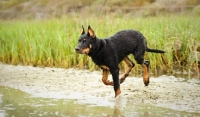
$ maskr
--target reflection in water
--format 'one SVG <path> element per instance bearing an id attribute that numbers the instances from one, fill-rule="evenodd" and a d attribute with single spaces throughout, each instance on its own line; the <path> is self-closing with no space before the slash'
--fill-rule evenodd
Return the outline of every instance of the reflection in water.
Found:
<path id="1" fill-rule="evenodd" d="M 123 100 L 124 99 L 120 97 L 122 96 L 118 96 L 115 100 L 114 113 L 113 115 L 116 117 L 117 116 L 124 117 L 126 117 L 122 115 L 120 110 L 123 110 L 124 106 L 125 106 L 127 101 Z"/>
<path id="2" fill-rule="evenodd" d="M 166 116 L 166 117 L 173 116 L 183 116 L 191 117 L 195 116 L 197 117 L 200 115 L 197 113 L 191 113 L 176 111 L 169 109 L 151 106 L 149 105 L 139 104 L 135 104 L 131 103 L 127 100 L 125 98 L 121 97 L 120 96 L 115 99 L 95 98 L 84 99 L 80 100 L 66 99 L 55 99 L 43 98 L 33 97 L 30 95 L 15 89 L 6 87 L 1 87 L 0 85 L 0 117 L 55 117 L 69 117 L 73 116 L 90 117 L 117 117 L 145 117 Z"/>

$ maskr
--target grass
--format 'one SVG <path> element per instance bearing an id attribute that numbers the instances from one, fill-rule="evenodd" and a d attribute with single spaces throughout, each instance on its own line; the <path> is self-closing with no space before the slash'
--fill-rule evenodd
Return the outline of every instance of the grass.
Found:
<path id="1" fill-rule="evenodd" d="M 91 59 L 85 55 L 79 55 L 74 52 L 74 49 L 77 44 L 78 39 L 80 35 L 81 29 L 81 25 L 84 25 L 86 29 L 88 25 L 91 25 L 97 36 L 97 37 L 102 38 L 110 36 L 120 30 L 127 29 L 134 29 L 138 30 L 144 34 L 147 39 L 148 45 L 151 48 L 155 48 L 164 50 L 167 52 L 164 55 L 151 53 L 146 53 L 145 58 L 151 61 L 151 71 L 155 73 L 159 71 L 166 72 L 173 72 L 174 68 L 197 71 L 199 58 L 195 57 L 196 58 L 192 60 L 188 59 L 191 58 L 191 53 L 194 51 L 199 52 L 197 50 L 193 50 L 192 47 L 198 46 L 200 39 L 200 16 L 166 16 L 142 18 L 128 17 L 121 17 L 115 18 L 107 16 L 99 18 L 98 16 L 85 17 L 83 16 L 77 16 L 76 15 L 60 18 L 62 19 L 30 20 L 12 20 L 8 21 L 2 20 L 0 22 L 0 61 L 4 63 L 15 64 L 13 65 L 21 64 L 25 65 L 59 67 L 68 68 L 72 67 L 81 68 L 86 68 L 92 70 L 99 68 L 93 64 Z M 140 72 L 140 66 L 136 65 L 132 72 L 136 73 Z M 120 64 L 120 68 L 124 69 L 126 67 L 124 63 Z M 134 58 L 131 54 L 130 56 L 134 61 Z"/>

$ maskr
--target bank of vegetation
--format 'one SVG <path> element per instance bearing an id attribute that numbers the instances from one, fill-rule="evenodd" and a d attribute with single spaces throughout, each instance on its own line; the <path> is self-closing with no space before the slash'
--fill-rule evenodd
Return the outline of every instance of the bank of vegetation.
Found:
<path id="1" fill-rule="evenodd" d="M 133 29 L 141 31 L 147 39 L 148 45 L 151 48 L 161 49 L 167 52 L 163 54 L 146 53 L 145 58 L 151 62 L 150 68 L 153 73 L 164 72 L 173 72 L 175 69 L 184 70 L 188 72 L 199 72 L 200 50 L 200 16 L 196 15 L 168 15 L 156 17 L 142 17 L 138 18 L 129 16 L 129 17 L 92 16 L 90 17 L 77 14 L 64 17 L 57 19 L 53 18 L 40 20 L 0 20 L 0 62 L 17 65 L 18 64 L 37 66 L 60 67 L 65 68 L 69 68 L 73 67 L 78 68 L 84 68 L 92 70 L 98 69 L 89 57 L 85 55 L 79 55 L 74 52 L 74 49 L 77 44 L 80 34 L 82 24 L 86 27 L 90 25 L 96 33 L 97 37 L 102 38 L 110 36 L 120 30 L 127 29 Z M 141 72 L 141 67 L 137 64 L 131 72 L 136 73 Z M 123 62 L 119 67 L 123 69 L 127 67 Z M 134 56 L 130 56 L 134 61 Z"/>

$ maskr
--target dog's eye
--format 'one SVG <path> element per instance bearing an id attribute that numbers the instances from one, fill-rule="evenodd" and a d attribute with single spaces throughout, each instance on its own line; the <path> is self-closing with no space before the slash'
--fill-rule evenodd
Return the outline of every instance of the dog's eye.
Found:
<path id="1" fill-rule="evenodd" d="M 86 42 L 86 39 L 84 39 L 83 42 Z"/>

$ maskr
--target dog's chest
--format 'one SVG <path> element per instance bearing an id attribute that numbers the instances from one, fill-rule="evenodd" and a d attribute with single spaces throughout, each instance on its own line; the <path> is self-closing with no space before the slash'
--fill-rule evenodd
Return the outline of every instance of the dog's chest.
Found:
<path id="1" fill-rule="evenodd" d="M 92 57 L 93 62 L 97 65 L 100 65 L 105 64 L 105 60 L 103 56 L 99 55 L 95 55 L 97 56 Z"/>

